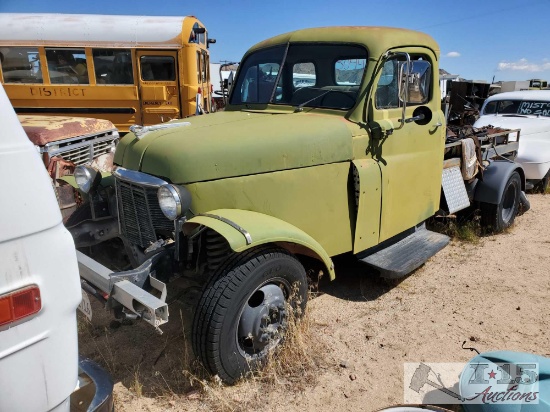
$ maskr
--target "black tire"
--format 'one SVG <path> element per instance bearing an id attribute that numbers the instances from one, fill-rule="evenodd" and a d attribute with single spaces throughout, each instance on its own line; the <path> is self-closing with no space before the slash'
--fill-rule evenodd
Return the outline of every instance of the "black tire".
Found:
<path id="1" fill-rule="evenodd" d="M 532 190 L 533 193 L 538 193 L 545 194 L 548 188 L 550 181 L 550 169 L 545 176 L 540 181 L 535 184 Z"/>
<path id="2" fill-rule="evenodd" d="M 499 204 L 480 203 L 481 215 L 481 226 L 487 231 L 495 233 L 501 232 L 512 225 L 518 212 L 520 202 L 521 184 L 521 179 L 518 172 L 514 171 L 511 175 L 507 182 L 500 200 Z"/>
<path id="3" fill-rule="evenodd" d="M 247 373 L 261 368 L 266 361 L 268 353 L 281 343 L 287 325 L 288 309 L 292 310 L 298 315 L 304 312 L 307 301 L 307 278 L 304 268 L 297 259 L 283 249 L 272 247 L 264 247 L 233 255 L 217 269 L 205 287 L 196 309 L 192 327 L 192 341 L 194 353 L 210 373 L 219 376 L 224 383 L 232 384 Z"/>

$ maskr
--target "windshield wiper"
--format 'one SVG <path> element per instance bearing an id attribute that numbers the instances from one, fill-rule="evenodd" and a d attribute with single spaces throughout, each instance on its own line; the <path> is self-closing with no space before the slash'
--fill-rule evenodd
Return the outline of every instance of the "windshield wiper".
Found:
<path id="1" fill-rule="evenodd" d="M 507 117 L 527 117 L 526 115 L 514 114 L 503 114 L 500 116 Z"/>
<path id="2" fill-rule="evenodd" d="M 302 111 L 303 107 L 307 104 L 320 98 L 333 91 L 334 90 L 328 90 L 323 93 L 313 98 L 301 103 L 296 107 L 295 112 L 299 112 Z"/>

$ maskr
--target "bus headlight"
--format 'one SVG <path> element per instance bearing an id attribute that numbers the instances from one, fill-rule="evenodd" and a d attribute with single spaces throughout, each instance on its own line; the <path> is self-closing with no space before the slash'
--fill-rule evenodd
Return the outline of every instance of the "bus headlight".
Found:
<path id="1" fill-rule="evenodd" d="M 75 168 L 74 175 L 76 183 L 82 192 L 87 193 L 98 185 L 101 179 L 101 174 L 95 169 L 89 166 L 80 165 Z"/>
<path id="2" fill-rule="evenodd" d="M 191 204 L 191 196 L 189 192 L 186 188 L 180 186 L 169 184 L 159 187 L 157 194 L 160 208 L 164 215 L 170 220 L 175 220 L 188 210 Z"/>

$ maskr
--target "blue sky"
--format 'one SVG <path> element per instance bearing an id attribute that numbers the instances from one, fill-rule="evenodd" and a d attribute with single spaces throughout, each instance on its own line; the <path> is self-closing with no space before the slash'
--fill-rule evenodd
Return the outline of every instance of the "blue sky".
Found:
<path id="1" fill-rule="evenodd" d="M 195 15 L 205 24 L 211 37 L 217 39 L 217 43 L 210 48 L 212 62 L 224 60 L 237 61 L 251 45 L 274 35 L 302 28 L 338 25 L 371 25 L 409 28 L 425 32 L 433 36 L 441 47 L 441 67 L 450 72 L 472 80 L 521 80 L 536 78 L 550 80 L 550 49 L 545 42 L 550 36 L 550 0 L 453 1 L 403 0 L 326 0 L 230 1 L 208 0 L 197 1 L 171 0 L 95 0 L 91 1 L 35 0 L 0 0 L 0 12 L 33 12 L 155 15 Z"/>

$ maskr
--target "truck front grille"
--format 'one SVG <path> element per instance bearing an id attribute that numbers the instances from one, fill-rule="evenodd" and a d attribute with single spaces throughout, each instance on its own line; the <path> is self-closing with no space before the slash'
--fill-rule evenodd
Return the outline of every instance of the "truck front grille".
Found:
<path id="1" fill-rule="evenodd" d="M 157 194 L 157 188 L 146 187 L 141 185 L 116 179 L 116 184 L 119 218 L 122 234 L 127 238 L 130 243 L 138 245 L 145 248 L 157 240 L 157 231 L 170 232 L 174 230 L 174 226 L 173 222 L 166 218 L 162 212 L 158 203 Z"/>
<path id="2" fill-rule="evenodd" d="M 63 141 L 50 143 L 45 146 L 45 150 L 48 154 L 49 158 L 59 156 L 66 160 L 73 162 L 76 165 L 89 164 L 94 159 L 104 154 L 109 153 L 114 145 L 115 141 L 119 136 L 117 131 L 110 131 L 105 133 L 70 139 Z"/>

